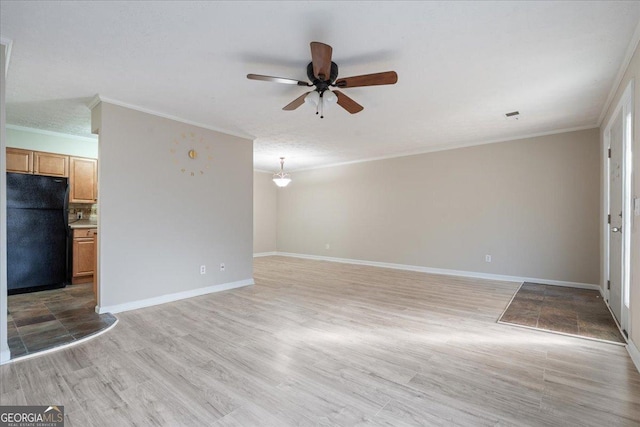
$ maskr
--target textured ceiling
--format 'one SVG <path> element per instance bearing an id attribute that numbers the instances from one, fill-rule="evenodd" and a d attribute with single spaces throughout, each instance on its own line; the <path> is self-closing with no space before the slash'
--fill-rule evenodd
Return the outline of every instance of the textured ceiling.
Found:
<path id="1" fill-rule="evenodd" d="M 254 162 L 256 169 L 277 170 L 279 156 L 287 156 L 285 167 L 290 170 L 519 137 L 562 130 L 596 126 L 640 19 L 640 2 L 166 2 L 1 2 L 0 35 L 13 41 L 7 86 L 7 123 L 83 136 L 89 135 L 90 115 L 87 105 L 95 95 L 255 139 Z M 290 113 L 280 109 L 306 90 L 300 87 L 246 80 L 247 72 L 306 80 L 305 68 L 310 59 L 309 41 L 329 43 L 342 77 L 391 70 L 399 74 L 397 85 L 343 90 L 366 108 L 354 116 L 337 107 L 320 120 L 306 105 Z M 503 113 L 520 110 L 521 120 L 506 121 Z"/>

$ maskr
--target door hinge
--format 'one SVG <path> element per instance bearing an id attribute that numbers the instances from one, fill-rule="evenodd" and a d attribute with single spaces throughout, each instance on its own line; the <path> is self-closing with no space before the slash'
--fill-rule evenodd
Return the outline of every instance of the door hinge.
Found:
<path id="1" fill-rule="evenodd" d="M 612 215 L 608 214 L 608 219 L 607 220 L 609 225 L 611 222 L 611 216 Z"/>
<path id="2" fill-rule="evenodd" d="M 607 282 L 607 289 L 610 290 L 611 284 L 609 279 Z"/>
<path id="3" fill-rule="evenodd" d="M 611 158 L 611 148 L 609 148 L 608 151 L 608 158 Z"/>

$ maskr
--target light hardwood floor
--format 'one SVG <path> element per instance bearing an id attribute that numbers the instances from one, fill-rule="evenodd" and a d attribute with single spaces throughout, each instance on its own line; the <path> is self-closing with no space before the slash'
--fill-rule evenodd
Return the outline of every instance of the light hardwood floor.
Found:
<path id="1" fill-rule="evenodd" d="M 119 314 L 120 322 L 110 332 L 73 348 L 1 367 L 0 404 L 64 404 L 68 426 L 170 425 L 175 426 L 253 426 L 322 425 L 361 426 L 455 425 L 636 426 L 640 424 L 640 378 L 624 347 L 499 324 L 495 323 L 519 284 L 443 276 L 281 257 L 256 258 L 254 286 Z"/>

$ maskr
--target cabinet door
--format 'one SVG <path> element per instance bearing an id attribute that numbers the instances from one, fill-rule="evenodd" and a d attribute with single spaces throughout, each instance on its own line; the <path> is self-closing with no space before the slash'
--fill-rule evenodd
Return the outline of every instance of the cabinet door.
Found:
<path id="1" fill-rule="evenodd" d="M 97 159 L 70 157 L 70 171 L 69 175 L 70 187 L 70 203 L 97 203 Z"/>
<path id="2" fill-rule="evenodd" d="M 34 152 L 33 165 L 33 170 L 34 174 L 55 176 L 64 177 L 68 177 L 69 173 L 69 156 L 42 152 Z"/>
<path id="3" fill-rule="evenodd" d="M 23 173 L 33 173 L 33 151 L 19 149 L 13 148 L 6 148 L 6 172 Z"/>
<path id="4" fill-rule="evenodd" d="M 73 240 L 73 252 L 72 256 L 73 260 L 73 277 L 90 276 L 94 275 L 95 263 L 94 259 L 95 251 L 95 242 L 94 238 L 81 238 Z"/>

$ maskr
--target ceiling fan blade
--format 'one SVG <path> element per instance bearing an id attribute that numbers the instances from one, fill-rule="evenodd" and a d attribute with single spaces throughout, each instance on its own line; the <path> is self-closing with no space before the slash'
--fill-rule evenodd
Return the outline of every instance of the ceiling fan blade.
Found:
<path id="1" fill-rule="evenodd" d="M 297 109 L 300 106 L 305 103 L 305 97 L 311 92 L 306 92 L 284 107 L 283 106 L 283 110 L 290 111 Z"/>
<path id="2" fill-rule="evenodd" d="M 398 79 L 397 73 L 394 71 L 385 72 L 342 78 L 338 79 L 335 83 L 336 86 L 342 88 L 346 88 L 367 86 L 380 85 L 386 85 L 395 84 Z"/>
<path id="3" fill-rule="evenodd" d="M 314 76 L 324 81 L 330 79 L 331 67 L 332 47 L 323 43 L 317 42 L 310 42 Z"/>
<path id="4" fill-rule="evenodd" d="M 248 74 L 247 79 L 258 80 L 288 84 L 302 86 L 312 86 L 306 82 L 293 79 L 284 78 L 253 74 Z"/>
<path id="5" fill-rule="evenodd" d="M 337 104 L 339 105 L 352 114 L 358 113 L 365 108 L 359 104 L 349 97 L 338 91 L 334 90 L 333 92 L 337 97 Z"/>

